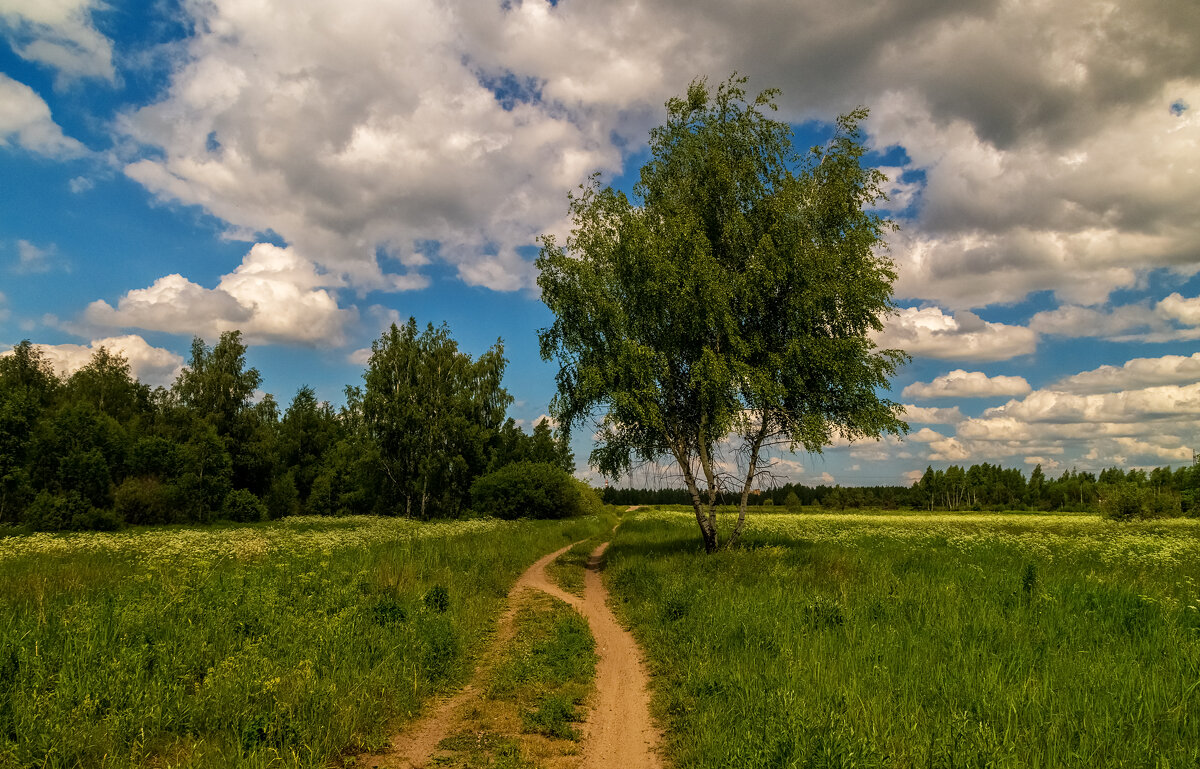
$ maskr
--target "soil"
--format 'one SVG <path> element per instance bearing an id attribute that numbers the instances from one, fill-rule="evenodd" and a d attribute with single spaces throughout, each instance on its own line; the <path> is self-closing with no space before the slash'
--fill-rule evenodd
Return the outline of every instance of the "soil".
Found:
<path id="1" fill-rule="evenodd" d="M 565 592 L 549 579 L 544 568 L 574 545 L 569 545 L 541 558 L 522 574 L 509 593 L 508 607 L 498 622 L 497 645 L 511 638 L 517 595 L 524 590 L 539 590 L 571 605 L 588 620 L 597 647 L 596 690 L 584 726 L 580 765 L 584 768 L 657 769 L 663 765 L 657 751 L 661 736 L 650 718 L 648 680 L 637 644 L 631 635 L 618 624 L 607 604 L 607 593 L 599 575 L 606 541 L 592 552 L 587 566 L 583 599 Z M 480 690 L 486 671 L 480 667 L 462 690 L 435 705 L 430 712 L 394 737 L 386 753 L 361 756 L 356 765 L 392 769 L 419 769 L 428 763 L 441 743 L 462 720 L 463 711 L 481 695 Z"/>

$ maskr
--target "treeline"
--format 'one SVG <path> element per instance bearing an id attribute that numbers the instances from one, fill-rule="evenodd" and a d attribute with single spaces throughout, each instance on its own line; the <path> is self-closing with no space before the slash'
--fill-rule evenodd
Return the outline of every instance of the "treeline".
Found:
<path id="1" fill-rule="evenodd" d="M 940 471 L 929 466 L 920 480 L 910 486 L 849 487 L 818 485 L 786 484 L 751 495 L 749 504 L 794 507 L 816 505 L 837 510 L 859 508 L 998 511 L 1021 510 L 1101 512 L 1116 518 L 1157 515 L 1200 515 L 1200 466 L 1154 468 L 1150 471 L 1109 468 L 1098 474 L 1068 469 L 1056 478 L 1047 476 L 1038 464 L 1027 478 L 1021 470 L 983 463 L 965 468 L 955 465 Z M 625 505 L 662 504 L 691 505 L 691 500 L 685 489 L 606 488 L 601 495 L 606 503 Z M 733 504 L 736 500 L 732 495 L 726 502 Z"/>
<path id="2" fill-rule="evenodd" d="M 477 358 L 460 351 L 445 326 L 419 331 L 412 318 L 404 327 L 392 326 L 374 345 L 362 386 L 347 386 L 344 407 L 319 401 L 311 388 L 302 386 L 285 409 L 269 394 L 254 400 L 262 376 L 247 364 L 240 332 L 226 332 L 213 347 L 194 339 L 189 362 L 169 388 L 151 388 L 135 379 L 125 358 L 101 347 L 79 371 L 60 379 L 38 349 L 25 340 L 0 359 L 0 524 L 39 530 L 116 528 L 124 524 L 202 523 L 222 519 L 245 521 L 299 514 L 395 514 L 426 518 L 460 516 L 471 507 L 471 488 L 480 478 L 517 463 L 530 464 L 565 490 L 560 497 L 574 499 L 581 493 L 570 477 L 575 463 L 565 438 L 543 421 L 527 435 L 505 412 L 512 399 L 500 383 L 506 363 L 500 342 Z"/>

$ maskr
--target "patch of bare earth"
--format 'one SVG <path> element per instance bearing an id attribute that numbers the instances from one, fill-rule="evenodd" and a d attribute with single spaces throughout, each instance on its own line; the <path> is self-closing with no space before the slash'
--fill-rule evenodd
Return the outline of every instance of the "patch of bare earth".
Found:
<path id="1" fill-rule="evenodd" d="M 470 746 L 460 744 L 474 735 L 481 744 L 490 740 L 520 745 L 524 756 L 536 762 L 532 765 L 565 769 L 594 769 L 614 767 L 621 769 L 656 769 L 663 765 L 657 751 L 661 735 L 650 719 L 648 680 L 635 639 L 618 624 L 607 604 L 607 593 L 600 578 L 600 567 L 607 542 L 592 551 L 585 574 L 583 598 L 566 592 L 548 578 L 545 567 L 573 546 L 568 546 L 542 557 L 523 573 L 510 592 L 507 609 L 499 621 L 496 645 L 461 691 L 439 703 L 425 716 L 394 737 L 386 753 L 360 756 L 354 765 L 384 769 L 417 769 L 427 766 L 453 764 L 448 753 Z M 525 593 L 531 590 L 539 591 L 571 605 L 586 618 L 596 642 L 597 662 L 595 687 L 583 730 L 582 751 L 573 743 L 555 745 L 538 735 L 521 735 L 512 715 L 486 701 L 482 689 L 489 667 L 513 634 L 513 619 Z"/>

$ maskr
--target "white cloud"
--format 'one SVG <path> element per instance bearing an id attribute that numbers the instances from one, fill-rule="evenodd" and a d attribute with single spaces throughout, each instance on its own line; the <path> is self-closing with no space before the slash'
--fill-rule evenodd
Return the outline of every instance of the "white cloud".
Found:
<path id="1" fill-rule="evenodd" d="M 17 247 L 18 261 L 13 267 L 14 271 L 20 274 L 27 274 L 48 272 L 53 266 L 53 261 L 57 248 L 52 244 L 45 247 L 40 247 L 24 239 L 20 239 L 16 243 Z"/>
<path id="2" fill-rule="evenodd" d="M 532 286 L 533 268 L 516 250 L 545 230 L 560 227 L 566 211 L 566 193 L 594 170 L 619 168 L 621 153 L 612 143 L 615 118 L 638 89 L 622 89 L 647 73 L 637 68 L 623 76 L 594 58 L 573 68 L 599 89 L 572 87 L 569 72 L 541 85 L 544 101 L 502 103 L 482 82 L 529 58 L 525 45 L 571 46 L 574 54 L 603 45 L 576 45 L 604 30 L 561 24 L 560 13 L 537 13 L 529 2 L 506 13 L 498 4 L 460 8 L 431 0 L 399 4 L 300 2 L 246 4 L 228 1 L 189 5 L 199 27 L 163 101 L 127 115 L 120 125 L 136 141 L 163 150 L 161 159 L 142 159 L 127 166 L 126 173 L 162 197 L 202 206 L 244 234 L 273 230 L 330 270 L 346 273 L 357 287 L 398 289 L 420 287 L 428 280 L 416 273 L 429 259 L 421 244 L 438 241 L 437 257 L 455 266 L 464 282 L 507 291 Z M 605 87 L 620 104 L 605 107 Z M 612 51 L 608 57 L 621 62 L 625 52 Z"/>
<path id="3" fill-rule="evenodd" d="M 1024 463 L 1031 466 L 1036 466 L 1041 465 L 1044 472 L 1050 472 L 1056 470 L 1062 466 L 1061 462 L 1055 459 L 1041 456 L 1025 456 Z"/>
<path id="4" fill-rule="evenodd" d="M 348 354 L 346 359 L 349 363 L 366 366 L 370 361 L 371 356 L 373 353 L 370 347 L 355 350 Z"/>
<path id="5" fill-rule="evenodd" d="M 213 338 L 226 330 L 242 330 L 248 341 L 256 343 L 282 342 L 335 347 L 344 343 L 346 324 L 357 318 L 356 310 L 339 308 L 335 295 L 326 289 L 337 280 L 318 273 L 311 264 L 293 250 L 259 242 L 248 252 L 242 263 L 232 273 L 222 276 L 216 289 L 207 289 L 177 274 L 165 276 L 146 288 L 128 291 L 119 301 L 116 308 L 101 300 L 94 301 L 85 311 L 85 319 L 94 325 L 112 327 L 133 327 Z"/>
<path id="6" fill-rule="evenodd" d="M 119 353 L 127 359 L 134 377 L 145 384 L 169 386 L 178 374 L 183 365 L 183 357 L 162 348 L 153 347 L 137 334 L 96 339 L 86 345 L 68 344 L 53 345 L 36 343 L 34 347 L 41 351 L 60 376 L 67 376 L 86 365 L 100 347 Z"/>
<path id="7" fill-rule="evenodd" d="M 955 437 L 950 437 L 939 440 L 935 440 L 930 443 L 931 452 L 928 458 L 933 461 L 960 462 L 971 458 L 972 452 Z"/>
<path id="8" fill-rule="evenodd" d="M 1040 333 L 1071 337 L 1097 337 L 1120 341 L 1160 342 L 1190 340 L 1200 338 L 1200 298 L 1185 298 L 1177 293 L 1171 293 L 1152 308 L 1144 304 L 1122 305 L 1104 309 L 1068 305 L 1034 314 L 1029 326 Z M 1183 329 L 1174 324 L 1183 324 Z"/>
<path id="9" fill-rule="evenodd" d="M 1023 377 L 1001 375 L 990 377 L 983 372 L 970 372 L 960 369 L 956 369 L 937 377 L 930 383 L 916 382 L 909 385 L 901 392 L 903 397 L 922 399 L 1014 396 L 1028 394 L 1033 389 Z"/>
<path id="10" fill-rule="evenodd" d="M 0 291 L 0 321 L 6 320 L 10 313 L 6 305 L 7 300 L 4 294 Z"/>
<path id="11" fill-rule="evenodd" d="M 1166 297 L 1157 304 L 1156 310 L 1159 314 L 1183 324 L 1190 326 L 1200 326 L 1200 297 L 1184 298 L 1177 291 Z"/>
<path id="12" fill-rule="evenodd" d="M 71 178 L 68 183 L 69 190 L 75 194 L 80 194 L 94 188 L 95 182 L 90 178 L 82 176 Z"/>
<path id="13" fill-rule="evenodd" d="M 914 356 L 956 360 L 987 361 L 1003 360 L 1031 353 L 1036 349 L 1036 334 L 1026 327 L 984 321 L 975 314 L 965 310 L 947 315 L 938 307 L 900 309 L 896 316 L 889 319 L 883 331 L 876 336 L 876 341 L 881 347 L 902 349 Z"/>
<path id="14" fill-rule="evenodd" d="M 913 405 L 904 405 L 904 419 L 910 423 L 925 424 L 954 424 L 962 420 L 963 416 L 958 406 L 947 408 L 920 407 Z"/>
<path id="15" fill-rule="evenodd" d="M 92 11 L 103 6 L 94 0 L 0 0 L 0 29 L 6 31 L 16 53 L 24 59 L 41 63 L 56 68 L 61 82 L 80 77 L 94 77 L 109 80 L 116 79 L 112 63 L 112 42 L 94 28 L 90 16 Z"/>
<path id="16" fill-rule="evenodd" d="M 922 443 L 931 443 L 944 440 L 946 436 L 927 427 L 906 436 L 906 440 Z"/>
<path id="17" fill-rule="evenodd" d="M 185 43 L 163 101 L 127 116 L 126 133 L 155 151 L 126 171 L 162 197 L 202 206 L 243 234 L 272 229 L 326 267 L 349 273 L 357 285 L 386 285 L 394 268 L 419 271 L 422 259 L 439 258 L 455 266 L 464 281 L 506 289 L 530 285 L 531 269 L 515 250 L 541 231 L 564 232 L 564 193 L 592 170 L 615 171 L 661 117 L 661 103 L 701 72 L 718 79 L 734 69 L 751 75 L 751 87 L 782 86 L 781 115 L 789 120 L 824 119 L 861 103 L 874 108 L 867 129 L 877 147 L 904 146 L 910 162 L 889 168 L 894 210 L 916 201 L 919 214 L 891 243 L 899 269 L 898 294 L 957 310 L 1017 300 L 1032 291 L 1053 289 L 1062 300 L 1091 306 L 1158 266 L 1193 274 L 1200 216 L 1196 110 L 1171 110 L 1172 103 L 1200 103 L 1200 35 L 1190 3 L 1144 4 L 947 2 L 878 4 L 851 14 L 835 4 L 659 2 L 469 4 L 420 0 L 397 4 L 217 0 L 185 5 L 199 34 Z M 428 240 L 442 242 L 435 257 L 420 248 Z M 387 254 L 382 273 L 375 262 L 378 248 Z M 499 99 L 489 89 L 506 83 Z"/>
<path id="18" fill-rule="evenodd" d="M 0 73 L 0 146 L 16 145 L 35 153 L 54 158 L 70 158 L 87 154 L 86 148 L 76 140 L 64 135 L 61 128 L 52 119 L 50 110 L 45 101 L 29 87 Z"/>
<path id="19" fill-rule="evenodd" d="M 1157 358 L 1137 358 L 1129 360 L 1121 366 L 1104 365 L 1092 370 L 1069 376 L 1055 383 L 1051 389 L 1072 393 L 1089 394 L 1131 389 L 1140 389 L 1162 385 L 1179 385 L 1200 382 L 1200 352 L 1189 356 L 1168 355 Z"/>

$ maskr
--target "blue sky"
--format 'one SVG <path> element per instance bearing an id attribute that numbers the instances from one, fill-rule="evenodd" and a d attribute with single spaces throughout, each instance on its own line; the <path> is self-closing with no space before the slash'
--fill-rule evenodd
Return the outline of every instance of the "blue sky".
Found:
<path id="1" fill-rule="evenodd" d="M 776 476 L 806 483 L 904 483 L 925 467 L 988 461 L 1029 470 L 1184 464 L 1200 439 L 1200 57 L 1200 7 L 1189 1 L 1112 5 L 1087 2 L 899 2 L 851 7 L 832 2 L 541 2 L 472 3 L 285 0 L 133 3 L 84 0 L 0 0 L 0 350 L 28 337 L 67 372 L 101 343 L 122 350 L 145 382 L 170 383 L 195 332 L 211 340 L 225 329 L 242 328 L 266 389 L 286 405 L 302 383 L 336 404 L 345 384 L 360 382 L 365 349 L 391 320 L 445 321 L 465 349 L 476 354 L 504 338 L 513 416 L 529 423 L 547 412 L 555 367 L 539 360 L 535 331 L 551 321 L 536 295 L 532 245 L 537 234 L 567 231 L 565 193 L 594 171 L 626 187 L 645 158 L 647 130 L 663 119 L 662 103 L 697 76 L 749 75 L 752 87 L 780 87 L 780 115 L 796 127 L 798 146 L 819 141 L 836 115 L 862 103 L 873 111 L 866 125 L 875 161 L 892 178 L 890 210 L 903 227 L 890 241 L 900 311 L 878 341 L 913 353 L 890 395 L 907 406 L 912 432 L 906 439 L 833 446 L 821 455 L 777 456 Z M 590 437 L 580 433 L 575 440 L 582 475 Z M 662 482 L 648 469 L 636 482 Z"/>

